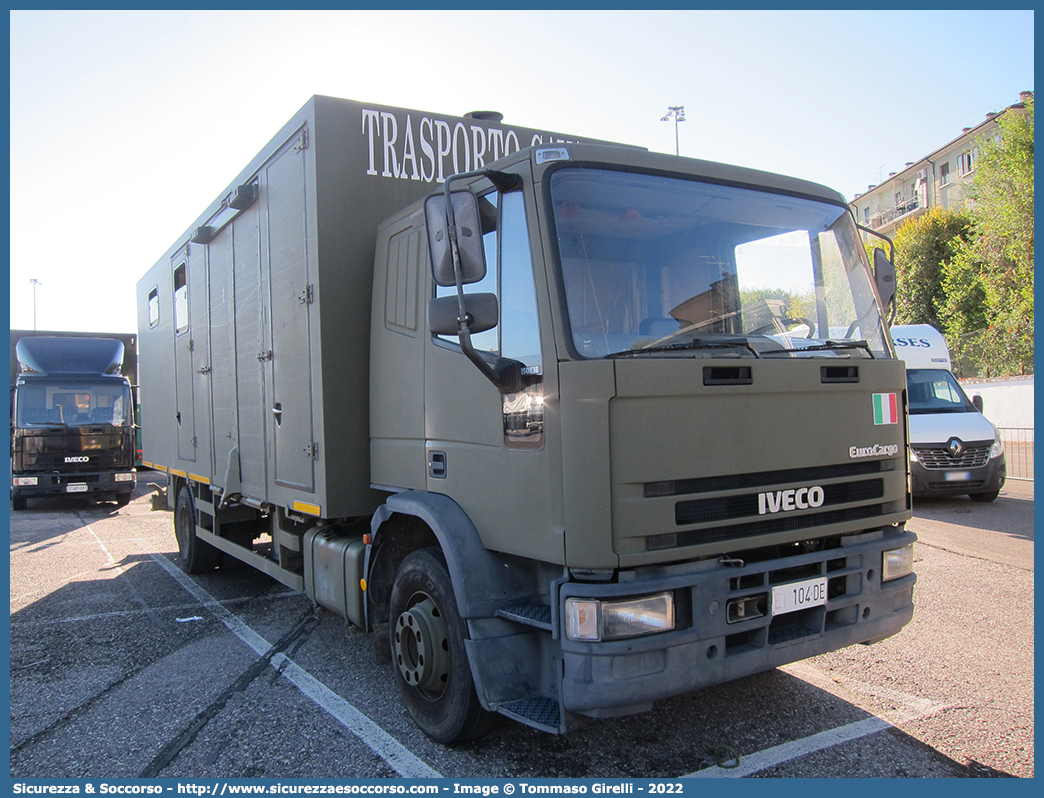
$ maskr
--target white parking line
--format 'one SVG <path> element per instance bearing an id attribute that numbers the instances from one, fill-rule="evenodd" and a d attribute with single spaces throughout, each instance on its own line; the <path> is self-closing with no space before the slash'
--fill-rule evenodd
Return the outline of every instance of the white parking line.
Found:
<path id="1" fill-rule="evenodd" d="M 11 628 L 24 627 L 34 627 L 86 622 L 146 614 L 146 610 L 120 610 L 86 615 L 28 621 L 15 621 L 10 624 Z M 301 593 L 287 592 L 266 594 L 262 596 L 244 596 L 222 600 L 225 605 L 255 602 L 260 599 L 281 598 L 299 598 Z M 159 606 L 151 608 L 153 612 L 191 611 L 198 608 L 198 601 L 190 604 L 183 604 Z"/>
<path id="2" fill-rule="evenodd" d="M 944 704 L 891 689 L 869 684 L 846 676 L 836 677 L 803 662 L 783 666 L 779 669 L 844 699 L 845 690 L 888 699 L 897 706 L 886 714 L 891 720 L 878 715 L 761 751 L 741 756 L 738 768 L 725 768 L 714 766 L 679 778 L 741 778 L 802 757 L 906 723 L 933 715 L 947 708 Z"/>
<path id="3" fill-rule="evenodd" d="M 886 687 L 865 682 L 846 675 L 835 676 L 812 666 L 805 662 L 797 662 L 781 667 L 782 670 L 825 691 L 844 699 L 852 693 L 885 699 L 894 706 L 890 711 L 878 714 L 895 726 L 934 715 L 946 709 L 948 705 Z"/>
<path id="4" fill-rule="evenodd" d="M 368 746 L 401 776 L 411 778 L 443 778 L 441 774 L 422 761 L 361 712 L 283 654 L 272 656 L 271 665 L 309 698 Z M 165 557 L 150 553 L 150 557 L 230 630 L 260 656 L 267 654 L 272 648 L 271 644 L 194 582 Z"/>
<path id="5" fill-rule="evenodd" d="M 878 732 L 892 726 L 888 722 L 876 717 L 863 720 L 758 752 L 741 756 L 739 767 L 733 768 L 711 767 L 679 778 L 741 778 L 812 753 Z"/>

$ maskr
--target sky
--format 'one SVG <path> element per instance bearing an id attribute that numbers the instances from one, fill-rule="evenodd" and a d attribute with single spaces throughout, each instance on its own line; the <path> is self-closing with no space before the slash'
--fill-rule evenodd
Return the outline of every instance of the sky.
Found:
<path id="1" fill-rule="evenodd" d="M 10 328 L 135 333 L 135 284 L 311 96 L 318 94 L 452 115 L 488 108 L 503 113 L 505 124 L 631 144 L 674 153 L 676 123 L 660 121 L 670 106 L 684 106 L 686 121 L 676 125 L 680 154 L 771 171 L 824 183 L 851 199 L 909 162 L 918 160 L 1034 89 L 1033 11 L 295 11 L 12 11 L 10 17 Z"/>

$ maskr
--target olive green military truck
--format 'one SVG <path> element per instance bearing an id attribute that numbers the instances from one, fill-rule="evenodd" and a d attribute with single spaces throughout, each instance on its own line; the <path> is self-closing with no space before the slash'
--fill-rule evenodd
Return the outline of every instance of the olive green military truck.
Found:
<path id="1" fill-rule="evenodd" d="M 418 725 L 434 739 L 448 743 L 482 734 L 497 713 L 558 734 L 578 715 L 608 718 L 647 710 L 655 701 L 843 647 L 888 638 L 911 620 L 913 584 L 904 364 L 894 356 L 882 310 L 894 296 L 894 270 L 881 249 L 872 269 L 843 196 L 799 179 L 505 125 L 498 114 L 480 112 L 460 118 L 314 96 L 137 284 L 145 465 L 166 471 L 182 568 L 196 574 L 241 560 L 373 634 Z"/>

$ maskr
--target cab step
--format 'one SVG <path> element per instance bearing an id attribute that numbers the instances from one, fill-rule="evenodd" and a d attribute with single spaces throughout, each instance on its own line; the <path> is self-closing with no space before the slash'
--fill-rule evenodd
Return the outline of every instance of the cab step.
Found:
<path id="1" fill-rule="evenodd" d="M 551 607 L 544 605 L 524 605 L 501 609 L 496 612 L 499 617 L 525 625 L 549 631 L 552 631 L 552 620 Z"/>
<path id="2" fill-rule="evenodd" d="M 565 732 L 561 722 L 561 713 L 558 701 L 547 697 L 539 696 L 519 700 L 497 707 L 499 713 L 527 725 L 542 731 L 558 734 Z"/>

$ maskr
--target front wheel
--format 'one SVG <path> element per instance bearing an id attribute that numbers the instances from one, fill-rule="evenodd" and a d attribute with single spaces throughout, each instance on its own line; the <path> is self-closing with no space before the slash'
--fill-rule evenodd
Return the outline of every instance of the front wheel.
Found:
<path id="1" fill-rule="evenodd" d="M 453 743 L 480 736 L 488 730 L 496 716 L 482 707 L 475 689 L 464 645 L 464 623 L 459 614 L 444 556 L 436 547 L 413 552 L 404 559 L 396 574 L 391 594 L 389 614 L 392 658 L 403 699 L 414 720 L 429 737 L 440 743 Z"/>
<path id="2" fill-rule="evenodd" d="M 175 531 L 179 549 L 178 565 L 185 573 L 194 574 L 212 570 L 218 566 L 220 559 L 220 551 L 199 538 L 196 533 L 196 516 L 192 494 L 188 486 L 183 486 L 179 492 L 176 502 L 174 518 Z"/>
<path id="3" fill-rule="evenodd" d="M 969 494 L 972 500 L 978 502 L 993 502 L 998 498 L 1000 491 L 998 490 L 995 490 L 986 492 Z"/>

